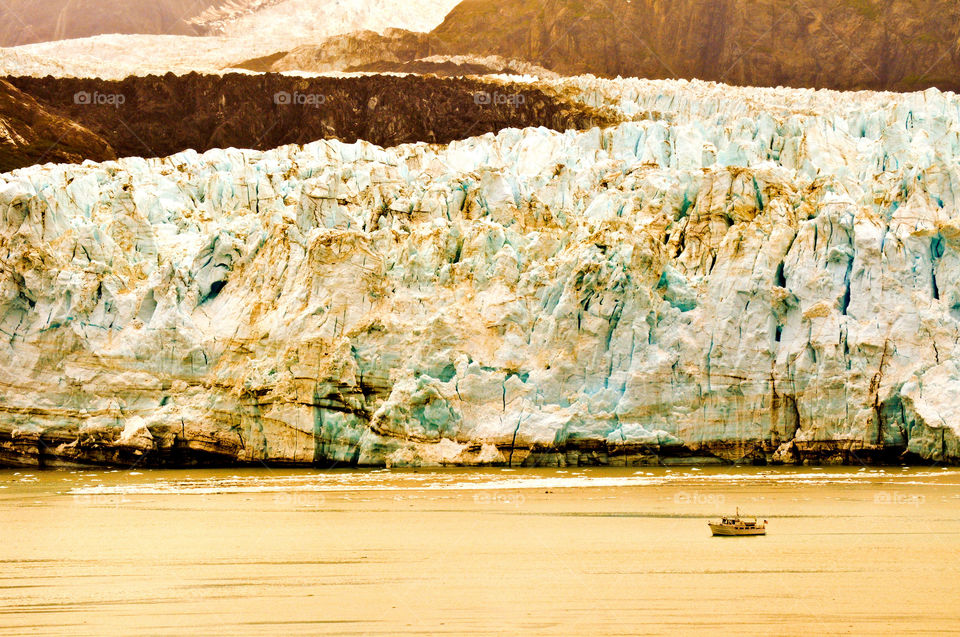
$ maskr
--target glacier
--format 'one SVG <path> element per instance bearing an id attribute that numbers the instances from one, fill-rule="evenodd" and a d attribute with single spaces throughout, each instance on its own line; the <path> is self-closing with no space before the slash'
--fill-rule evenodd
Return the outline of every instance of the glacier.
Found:
<path id="1" fill-rule="evenodd" d="M 741 88 L 686 81 L 601 80 L 587 76 L 554 81 L 551 88 L 630 119 L 612 128 L 560 133 L 542 128 L 510 129 L 441 146 L 418 144 L 390 148 L 325 141 L 262 152 L 232 149 L 95 163 L 35 166 L 0 175 L 0 332 L 0 463 L 30 465 L 245 463 L 390 466 L 452 464 L 564 465 L 693 462 L 815 463 L 921 461 L 954 463 L 960 456 L 960 364 L 960 200 L 960 98 L 933 90 L 908 94 Z"/>
<path id="2" fill-rule="evenodd" d="M 211 74 L 223 73 L 241 61 L 291 50 L 298 46 L 316 44 L 328 38 L 368 30 L 379 33 L 395 28 L 427 33 L 439 24 L 459 0 L 279 0 L 275 1 L 234 0 L 192 17 L 186 20 L 209 31 L 210 35 L 188 35 L 113 33 L 0 48 L 0 70 L 4 75 L 22 76 L 92 77 L 120 80 L 132 75 L 199 72 Z"/>

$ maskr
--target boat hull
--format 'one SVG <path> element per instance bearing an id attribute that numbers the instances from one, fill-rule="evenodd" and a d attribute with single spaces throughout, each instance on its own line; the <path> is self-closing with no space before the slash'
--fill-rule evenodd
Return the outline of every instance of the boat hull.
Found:
<path id="1" fill-rule="evenodd" d="M 758 536 L 766 534 L 765 527 L 733 527 L 720 524 L 711 524 L 709 526 L 714 536 L 725 536 L 729 537 L 742 536 Z"/>

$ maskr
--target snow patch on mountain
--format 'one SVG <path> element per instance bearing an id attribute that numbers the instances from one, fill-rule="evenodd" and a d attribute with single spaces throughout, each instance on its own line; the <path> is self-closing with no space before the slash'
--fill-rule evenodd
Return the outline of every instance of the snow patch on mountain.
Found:
<path id="1" fill-rule="evenodd" d="M 334 35 L 363 30 L 382 31 L 390 27 L 418 31 L 430 31 L 442 22 L 445 16 L 458 4 L 458 0 L 247 0 L 243 2 L 234 2 L 218 10 L 213 9 L 194 19 L 196 23 L 212 28 L 216 33 L 229 37 L 258 38 L 279 41 L 284 39 L 316 41 Z"/>
<path id="2" fill-rule="evenodd" d="M 200 37 L 168 35 L 142 35 L 114 34 L 25 45 L 0 50 L 0 73 L 15 75 L 94 77 L 105 79 L 121 79 L 130 75 L 199 72 L 220 72 L 243 60 L 290 50 L 298 45 L 315 44 L 328 37 L 363 30 L 382 32 L 390 27 L 422 32 L 436 26 L 457 2 L 452 0 L 287 0 L 276 4 L 234 6 L 236 14 L 223 24 L 223 35 Z"/>
<path id="3" fill-rule="evenodd" d="M 227 25 L 245 16 L 251 15 L 267 7 L 281 3 L 286 0 L 229 0 L 221 5 L 209 7 L 201 13 L 186 20 L 189 23 L 203 28 L 205 32 L 223 34 Z"/>

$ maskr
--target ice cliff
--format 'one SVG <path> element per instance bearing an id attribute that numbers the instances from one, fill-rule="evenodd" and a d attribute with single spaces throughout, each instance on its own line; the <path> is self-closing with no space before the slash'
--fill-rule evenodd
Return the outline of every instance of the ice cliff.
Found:
<path id="1" fill-rule="evenodd" d="M 613 82 L 579 78 L 557 87 L 586 101 L 632 113 L 638 120 L 582 133 L 511 129 L 442 146 L 419 144 L 390 148 L 327 141 L 260 152 L 233 149 L 73 166 L 36 166 L 0 176 L 0 461 L 8 464 L 249 462 L 395 465 L 425 463 L 629 464 L 720 458 L 729 461 L 892 461 L 902 456 L 952 462 L 960 458 L 960 212 L 960 98 L 933 90 L 908 95 L 745 89 L 686 82 Z"/>

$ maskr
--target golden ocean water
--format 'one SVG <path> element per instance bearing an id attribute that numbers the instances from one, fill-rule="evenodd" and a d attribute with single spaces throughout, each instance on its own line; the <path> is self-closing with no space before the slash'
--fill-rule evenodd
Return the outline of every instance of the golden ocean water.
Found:
<path id="1" fill-rule="evenodd" d="M 232 470 L 72 472 L 0 471 L 0 635 L 423 634 L 685 634 L 726 632 L 744 634 L 938 634 L 960 632 L 960 470 L 935 468 L 803 468 L 771 469 L 526 469 L 383 471 Z M 711 538 L 706 521 L 737 508 L 770 520 L 767 537 Z"/>

